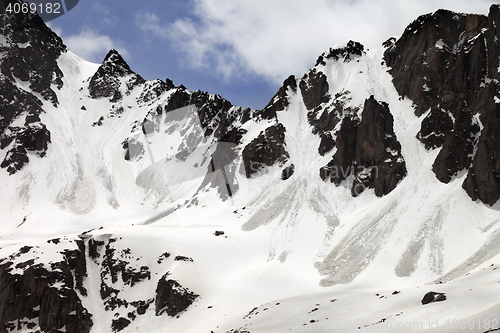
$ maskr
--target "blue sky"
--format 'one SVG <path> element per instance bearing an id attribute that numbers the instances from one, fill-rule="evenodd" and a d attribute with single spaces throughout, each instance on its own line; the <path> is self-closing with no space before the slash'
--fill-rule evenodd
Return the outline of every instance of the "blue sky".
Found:
<path id="1" fill-rule="evenodd" d="M 287 77 L 292 74 L 300 77 L 313 66 L 318 56 L 330 47 L 342 45 L 352 39 L 360 42 L 369 48 L 376 48 L 389 37 L 400 35 L 406 26 L 421 14 L 444 8 L 456 11 L 487 14 L 492 1 L 480 0 L 253 0 L 100 0 L 80 0 L 79 4 L 71 11 L 49 23 L 50 27 L 60 35 L 70 50 L 86 60 L 100 63 L 110 48 L 117 48 L 133 70 L 148 80 L 169 78 L 177 85 L 183 84 L 190 90 L 201 90 L 219 94 L 236 105 L 258 109 L 266 105 Z"/>

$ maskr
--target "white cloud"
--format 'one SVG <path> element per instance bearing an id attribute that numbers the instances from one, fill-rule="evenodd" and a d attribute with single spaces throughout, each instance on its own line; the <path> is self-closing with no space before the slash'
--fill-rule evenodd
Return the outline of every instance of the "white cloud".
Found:
<path id="1" fill-rule="evenodd" d="M 64 37 L 66 36 L 61 36 L 65 44 L 67 45 L 71 52 L 88 61 L 96 63 L 101 63 L 109 50 L 116 49 L 125 58 L 130 58 L 130 55 L 126 48 L 119 42 L 114 40 L 106 35 L 102 35 L 91 29 L 85 28 L 75 35 Z"/>
<path id="2" fill-rule="evenodd" d="M 254 0 L 250 1 L 238 0 L 193 0 L 195 19 L 183 18 L 167 25 L 162 23 L 159 17 L 152 13 L 143 13 L 136 16 L 136 25 L 149 34 L 170 40 L 185 56 L 185 61 L 188 66 L 205 70 L 228 79 L 242 76 L 249 73 L 260 75 L 274 83 L 280 83 L 290 74 L 302 75 L 314 62 L 319 55 L 330 47 L 344 44 L 351 39 L 360 42 L 369 48 L 378 47 L 383 41 L 392 36 L 401 34 L 406 26 L 420 15 L 443 8 L 461 12 L 487 13 L 490 2 L 485 0 L 378 0 Z"/>
<path id="3" fill-rule="evenodd" d="M 160 25 L 160 20 L 155 13 L 151 13 L 143 12 L 136 15 L 135 19 L 135 23 L 137 27 L 138 27 L 145 32 L 162 37 L 167 38 L 169 37 L 168 28 Z"/>

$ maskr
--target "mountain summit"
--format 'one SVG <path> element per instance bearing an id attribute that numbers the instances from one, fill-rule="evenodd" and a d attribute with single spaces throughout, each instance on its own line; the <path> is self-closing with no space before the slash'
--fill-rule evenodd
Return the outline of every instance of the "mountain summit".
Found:
<path id="1" fill-rule="evenodd" d="M 325 51 L 304 77 L 289 76 L 267 106 L 259 110 L 235 106 L 219 95 L 190 90 L 167 79 L 147 81 L 135 73 L 116 50 L 111 50 L 100 65 L 87 62 L 70 52 L 59 37 L 35 17 L 7 13 L 4 8 L 21 0 L 0 2 L 0 16 L 6 28 L 0 38 L 0 210 L 3 215 L 0 236 L 0 332 L 206 332 L 229 333 L 282 332 L 323 329 L 347 332 L 381 328 L 405 332 L 424 329 L 445 333 L 466 322 L 471 333 L 498 330 L 500 238 L 500 136 L 499 131 L 500 5 L 493 5 L 488 16 L 440 11 L 419 17 L 407 27 L 400 38 L 389 38 L 378 50 L 369 50 L 356 41 Z"/>

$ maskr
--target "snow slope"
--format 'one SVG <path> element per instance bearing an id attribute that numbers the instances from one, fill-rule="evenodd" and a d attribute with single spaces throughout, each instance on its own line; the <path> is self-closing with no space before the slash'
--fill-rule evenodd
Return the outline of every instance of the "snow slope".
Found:
<path id="1" fill-rule="evenodd" d="M 133 286 L 120 281 L 111 283 L 129 302 L 154 299 L 158 279 L 165 273 L 199 296 L 187 310 L 174 317 L 156 315 L 153 305 L 124 328 L 122 332 L 284 332 L 309 330 L 349 332 L 382 328 L 399 332 L 418 331 L 455 332 L 465 322 L 469 332 L 483 332 L 499 327 L 500 309 L 499 301 L 500 203 L 490 206 L 470 199 L 462 188 L 466 173 L 460 173 L 447 185 L 437 180 L 431 167 L 440 149 L 428 151 L 416 137 L 424 117 L 415 117 L 412 101 L 398 95 L 383 59 L 385 48 L 367 51 L 347 62 L 330 58 L 314 67 L 327 76 L 328 95 L 344 94 L 346 103 L 361 117 L 365 100 L 371 96 L 388 104 L 408 173 L 391 193 L 378 198 L 370 188 L 355 198 L 351 194 L 352 176 L 339 186 L 321 180 L 318 170 L 332 158 L 337 148 L 320 157 L 317 151 L 321 139 L 311 129 L 301 90 L 287 90 L 288 105 L 272 120 L 234 121 L 233 126 L 245 129 L 240 143 L 230 147 L 241 153 L 243 147 L 276 122 L 286 127 L 285 144 L 289 157 L 285 165 L 294 164 L 294 174 L 287 180 L 281 180 L 282 165 L 276 163 L 247 178 L 241 155 L 226 166 L 234 172 L 234 196 L 224 196 L 213 184 L 223 179 L 209 172 L 210 157 L 219 144 L 213 134 L 205 136 L 197 111 L 186 107 L 152 117 L 151 112 L 168 104 L 176 90 L 171 89 L 148 101 L 140 96 L 159 83 L 147 82 L 130 89 L 126 87 L 127 76 L 122 78 L 122 101 L 89 97 L 88 83 L 100 66 L 85 61 L 68 51 L 59 56 L 58 65 L 64 74 L 62 89 L 55 89 L 59 103 L 57 107 L 45 100 L 41 117 L 52 135 L 49 151 L 44 159 L 33 155 L 30 163 L 13 176 L 1 171 L 0 210 L 3 214 L 0 235 L 0 258 L 6 258 L 28 244 L 36 249 L 14 260 L 18 264 L 32 258 L 48 267 L 80 238 L 89 246 L 89 239 L 106 242 L 114 237 L 116 249 L 134 269 L 147 266 L 152 277 Z M 89 256 L 84 284 L 89 294 L 79 294 L 82 304 L 91 313 L 94 324 L 91 332 L 111 332 L 110 323 L 119 316 L 126 317 L 131 308 L 122 305 L 109 312 L 99 290 L 102 280 L 103 258 L 92 260 Z M 141 156 L 126 160 L 123 142 L 141 142 L 145 149 Z M 430 290 L 446 293 L 448 300 L 425 305 L 419 301 Z M 158 264 L 159 257 L 167 250 L 173 257 Z M 144 133 L 145 118 L 156 128 Z M 177 254 L 193 260 L 182 262 L 171 259 Z M 232 106 L 228 113 L 240 114 L 242 110 Z M 55 238 L 63 239 L 58 245 L 46 241 Z M 28 90 L 27 85 L 19 80 L 18 87 Z M 23 274 L 19 267 L 10 274 Z M 77 236 L 91 229 L 84 238 Z"/>

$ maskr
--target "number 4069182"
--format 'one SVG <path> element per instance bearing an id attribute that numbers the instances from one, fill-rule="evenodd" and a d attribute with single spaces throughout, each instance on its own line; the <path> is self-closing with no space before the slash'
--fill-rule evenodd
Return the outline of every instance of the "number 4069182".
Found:
<path id="1" fill-rule="evenodd" d="M 41 3 L 37 5 L 36 3 L 13 3 L 15 4 L 9 3 L 6 9 L 6 13 L 11 14 L 17 14 L 22 13 L 26 14 L 29 13 L 34 14 L 36 11 L 39 14 L 61 14 L 61 4 L 57 2 L 53 3 L 48 2 L 46 3 Z"/>

